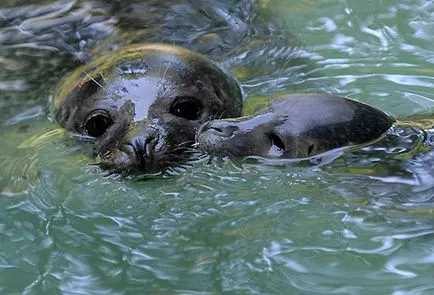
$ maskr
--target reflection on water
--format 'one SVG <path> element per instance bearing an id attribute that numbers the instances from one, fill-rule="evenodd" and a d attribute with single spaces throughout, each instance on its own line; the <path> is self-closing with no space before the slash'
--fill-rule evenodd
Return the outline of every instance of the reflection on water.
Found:
<path id="1" fill-rule="evenodd" d="M 6 0 L 0 10 L 0 225 L 0 294 L 138 294 L 146 293 L 203 294 L 239 293 L 304 294 L 429 294 L 434 293 L 434 225 L 433 221 L 434 155 L 432 148 L 432 132 L 398 124 L 387 137 L 368 147 L 310 162 L 288 163 L 252 160 L 207 164 L 200 160 L 180 175 L 142 181 L 104 176 L 76 143 L 47 119 L 47 102 L 53 88 L 63 74 L 95 55 L 129 43 L 157 41 L 182 45 L 209 56 L 234 72 L 240 80 L 247 95 L 268 95 L 283 91 L 324 91 L 347 96 L 369 103 L 399 117 L 420 113 L 429 118 L 433 107 L 433 62 L 434 4 L 430 1 L 342 1 L 278 0 L 262 1 L 22 1 Z"/>

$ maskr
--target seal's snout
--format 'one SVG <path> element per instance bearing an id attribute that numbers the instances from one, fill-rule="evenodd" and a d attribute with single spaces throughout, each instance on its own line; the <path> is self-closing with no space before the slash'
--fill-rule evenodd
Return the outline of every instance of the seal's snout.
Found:
<path id="1" fill-rule="evenodd" d="M 148 172 L 153 173 L 161 170 L 161 160 L 160 158 L 161 148 L 164 144 L 164 140 L 157 127 L 153 125 L 148 125 L 144 123 L 135 125 L 132 129 L 131 128 L 117 145 L 115 148 L 102 155 L 100 163 L 103 168 L 116 171 L 127 171 Z"/>
<path id="2" fill-rule="evenodd" d="M 232 145 L 233 138 L 237 133 L 240 129 L 240 127 L 238 127 L 236 122 L 229 120 L 218 120 L 214 121 L 211 121 L 204 124 L 199 128 L 196 138 L 196 147 L 200 150 L 214 155 L 216 151 L 227 150 L 228 146 Z M 216 152 L 219 154 L 221 152 Z"/>

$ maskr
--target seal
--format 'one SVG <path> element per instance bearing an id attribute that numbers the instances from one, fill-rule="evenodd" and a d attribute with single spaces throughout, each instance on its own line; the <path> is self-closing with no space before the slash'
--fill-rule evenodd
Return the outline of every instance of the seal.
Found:
<path id="1" fill-rule="evenodd" d="M 197 147 L 201 150 L 213 155 L 228 155 L 236 157 L 256 156 L 276 158 L 307 158 L 340 147 L 359 145 L 370 143 L 382 137 L 391 127 L 395 120 L 385 113 L 369 105 L 346 98 L 324 93 L 316 93 L 312 94 L 298 94 L 266 99 L 262 98 L 254 98 L 245 105 L 244 113 L 260 112 L 253 115 L 234 119 L 208 121 L 200 127 L 197 137 Z"/>
<path id="2" fill-rule="evenodd" d="M 160 173 L 175 164 L 185 161 L 194 142 L 198 127 L 203 123 L 213 118 L 240 117 L 242 105 L 242 93 L 237 81 L 231 74 L 224 71 L 213 62 L 201 55 L 180 47 L 161 44 L 143 44 L 124 47 L 116 51 L 107 53 L 76 70 L 60 84 L 51 102 L 52 118 L 78 139 L 92 144 L 94 155 L 99 156 L 101 166 L 112 171 L 126 173 Z"/>

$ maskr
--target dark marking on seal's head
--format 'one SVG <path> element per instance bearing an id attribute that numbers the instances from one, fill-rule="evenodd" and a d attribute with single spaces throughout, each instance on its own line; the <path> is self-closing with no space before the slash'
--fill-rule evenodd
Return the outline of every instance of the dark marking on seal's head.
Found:
<path id="1" fill-rule="evenodd" d="M 237 117 L 241 115 L 242 97 L 240 87 L 235 79 L 203 56 L 179 47 L 159 44 L 133 45 L 107 54 L 73 72 L 60 86 L 52 103 L 53 116 L 59 124 L 82 140 L 94 143 L 95 154 L 100 156 L 102 165 L 109 169 L 121 172 L 130 172 L 153 173 L 162 171 L 173 164 L 184 161 L 194 141 L 197 129 L 203 123 L 215 117 Z"/>
<path id="2" fill-rule="evenodd" d="M 234 119 L 216 120 L 205 123 L 200 128 L 197 136 L 198 148 L 211 154 L 222 155 L 231 155 L 235 157 L 256 156 L 284 158 L 303 158 L 310 157 L 335 148 L 369 143 L 381 137 L 392 126 L 394 119 L 381 111 L 368 105 L 342 97 L 326 94 L 300 94 L 281 97 L 273 100 L 267 109 L 261 113 L 250 116 Z"/>

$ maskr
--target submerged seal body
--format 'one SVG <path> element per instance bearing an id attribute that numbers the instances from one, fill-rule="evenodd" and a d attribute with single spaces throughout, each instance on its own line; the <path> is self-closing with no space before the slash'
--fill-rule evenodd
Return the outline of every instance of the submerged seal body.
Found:
<path id="1" fill-rule="evenodd" d="M 255 156 L 285 158 L 303 158 L 310 157 L 335 148 L 369 143 L 381 137 L 392 125 L 395 121 L 390 116 L 375 108 L 360 102 L 329 94 L 318 93 L 316 94 L 303 94 L 289 95 L 274 99 L 270 103 L 261 113 L 241 118 L 211 121 L 202 125 L 197 136 L 197 144 L 198 148 L 210 154 L 219 155 L 231 155 L 235 157 Z"/>
<path id="2" fill-rule="evenodd" d="M 237 117 L 241 115 L 242 98 L 241 90 L 235 78 L 201 55 L 179 47 L 160 44 L 146 44 L 126 47 L 102 56 L 76 70 L 60 85 L 51 103 L 53 118 L 62 126 L 80 139 L 94 144 L 94 153 L 100 156 L 102 167 L 119 172 L 132 172 L 155 173 L 162 171 L 173 164 L 181 162 L 185 159 L 194 141 L 198 127 L 203 123 L 215 117 Z"/>

